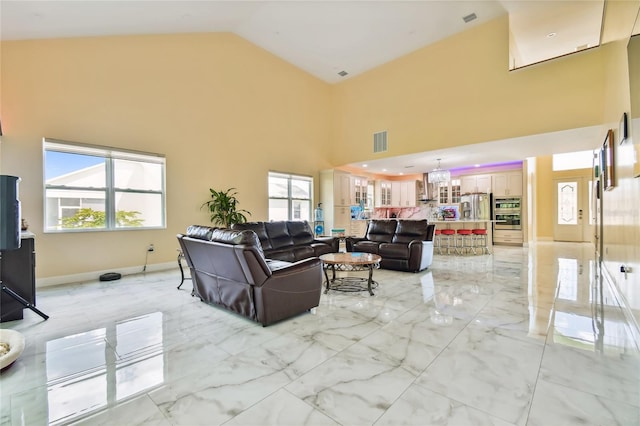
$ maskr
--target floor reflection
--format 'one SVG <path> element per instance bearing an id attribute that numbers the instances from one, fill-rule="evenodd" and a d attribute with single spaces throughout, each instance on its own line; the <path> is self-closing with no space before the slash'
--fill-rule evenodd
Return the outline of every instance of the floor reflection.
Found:
<path id="1" fill-rule="evenodd" d="M 46 342 L 46 383 L 48 418 L 50 424 L 65 423 L 162 384 L 165 376 L 165 366 L 163 354 L 163 315 L 160 311 L 150 314 L 116 322 L 105 327 L 52 340 Z M 30 412 L 21 413 L 20 418 L 29 420 Z"/>
<path id="2" fill-rule="evenodd" d="M 1 325 L 25 333 L 27 343 L 24 354 L 9 368 L 0 372 L 0 426 L 19 424 L 165 424 L 186 425 L 303 424 L 375 425 L 392 424 L 521 425 L 640 424 L 640 355 L 615 293 L 595 266 L 592 244 L 542 243 L 524 247 L 496 247 L 492 255 L 436 256 L 430 269 L 417 274 L 377 269 L 375 278 L 381 283 L 373 297 L 366 292 L 322 294 L 320 305 L 312 311 L 266 328 L 225 310 L 207 305 L 190 295 L 190 288 L 176 290 L 178 271 L 127 277 L 116 283 L 89 283 L 41 290 L 38 303 L 52 316 L 47 322 L 27 311 L 23 320 Z"/>
<path id="3" fill-rule="evenodd" d="M 554 294 L 552 309 L 548 311 L 549 317 L 545 317 L 547 311 L 532 309 L 538 316 L 531 324 L 549 323 L 548 338 L 551 342 L 593 352 L 610 352 L 617 353 L 629 351 L 638 352 L 628 324 L 615 298 L 611 296 L 611 284 L 605 280 L 595 261 L 577 256 L 574 258 L 558 256 L 555 268 L 551 275 L 557 277 L 555 289 L 547 288 L 543 282 L 534 283 L 533 288 L 538 290 L 537 300 L 543 300 L 550 294 Z M 544 269 L 544 264 L 538 262 L 538 267 L 543 269 L 540 275 L 544 280 L 549 275 Z"/>

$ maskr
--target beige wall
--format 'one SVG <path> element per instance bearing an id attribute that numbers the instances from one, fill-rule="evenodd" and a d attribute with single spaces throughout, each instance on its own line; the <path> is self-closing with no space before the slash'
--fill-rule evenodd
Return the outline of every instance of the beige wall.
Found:
<path id="1" fill-rule="evenodd" d="M 144 264 L 147 244 L 154 243 L 157 250 L 149 256 L 149 264 L 175 261 L 177 243 L 175 235 L 194 223 L 208 223 L 208 215 L 200 207 L 209 195 L 208 188 L 237 187 L 241 207 L 252 212 L 251 220 L 267 220 L 267 172 L 271 169 L 316 176 L 321 169 L 330 167 L 328 160 L 330 95 L 328 85 L 237 36 L 229 34 L 194 34 L 2 42 L 2 119 L 3 131 L 0 172 L 21 176 L 20 192 L 23 214 L 37 235 L 37 278 L 73 275 L 87 272 L 125 268 Z M 167 175 L 167 230 L 95 232 L 79 234 L 43 234 L 42 137 L 119 147 L 165 154 Z"/>
<path id="2" fill-rule="evenodd" d="M 537 240 L 550 241 L 554 240 L 554 221 L 555 217 L 554 210 L 554 197 L 556 196 L 554 188 L 554 179 L 560 179 L 584 177 L 591 180 L 592 173 L 591 169 L 586 169 L 562 171 L 553 172 L 553 160 L 552 156 L 544 156 L 542 157 L 536 157 L 536 164 L 534 176 L 536 181 L 535 202 L 536 235 L 533 238 Z M 588 221 L 588 214 L 584 216 Z"/>
<path id="3" fill-rule="evenodd" d="M 631 107 L 627 43 L 622 41 L 609 44 L 604 50 L 607 65 L 606 82 L 607 95 L 604 113 L 604 129 L 614 129 L 615 187 L 603 194 L 604 225 L 603 234 L 604 251 L 603 255 L 605 268 L 615 282 L 629 305 L 636 310 L 636 319 L 640 324 L 640 248 L 640 210 L 638 200 L 640 200 L 640 178 L 634 178 L 634 159 L 638 158 L 637 151 L 640 147 L 640 141 L 630 140 L 623 144 L 617 142 L 619 134 L 619 122 L 623 112 L 629 112 Z M 626 275 L 620 272 L 621 264 L 631 268 L 632 273 Z"/>
<path id="4" fill-rule="evenodd" d="M 553 240 L 553 195 L 552 191 L 553 185 L 552 160 L 552 156 L 545 156 L 541 157 L 536 157 L 536 166 L 534 174 L 536 182 L 535 185 L 537 189 L 535 196 L 535 210 L 536 232 L 535 238 L 541 240 Z"/>
<path id="5" fill-rule="evenodd" d="M 508 68 L 508 21 L 505 16 L 412 53 L 333 87 L 334 107 L 333 163 L 340 164 L 375 159 L 382 155 L 372 153 L 373 132 L 388 130 L 389 156 L 393 156 L 548 132 L 601 124 L 604 84 L 601 52 L 597 49 L 585 51 L 549 62 L 510 72 Z"/>

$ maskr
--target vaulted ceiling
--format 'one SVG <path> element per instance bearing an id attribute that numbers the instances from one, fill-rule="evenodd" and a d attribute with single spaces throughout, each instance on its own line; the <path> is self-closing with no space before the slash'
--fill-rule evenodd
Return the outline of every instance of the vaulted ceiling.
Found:
<path id="1" fill-rule="evenodd" d="M 515 68 L 599 45 L 602 39 L 604 0 L 541 1 L 537 0 L 407 1 L 385 0 L 281 1 L 203 0 L 159 1 L 139 0 L 47 1 L 1 0 L 0 5 L 0 37 L 5 40 L 116 35 L 209 32 L 233 32 L 292 64 L 329 83 L 336 83 L 357 75 L 432 43 L 504 15 L 509 14 L 510 39 L 509 68 Z M 536 146 L 542 155 L 549 152 L 559 139 L 565 148 L 572 137 L 581 140 L 599 138 L 598 129 L 575 129 L 568 134 L 564 132 L 536 137 L 535 143 L 515 144 L 511 141 L 494 141 L 472 150 L 458 149 L 379 160 L 375 168 L 397 174 L 405 170 L 408 163 L 414 165 L 413 171 L 423 171 L 435 167 L 435 158 L 443 158 L 447 167 L 523 159 L 523 153 L 511 152 L 513 146 Z"/>

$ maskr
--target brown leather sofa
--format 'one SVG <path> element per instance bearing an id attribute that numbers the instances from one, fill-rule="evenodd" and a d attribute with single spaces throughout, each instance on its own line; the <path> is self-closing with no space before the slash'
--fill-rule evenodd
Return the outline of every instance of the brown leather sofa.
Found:
<path id="1" fill-rule="evenodd" d="M 417 272 L 426 269 L 431 265 L 433 257 L 433 241 L 435 230 L 435 224 L 428 224 L 428 220 L 386 220 L 374 219 L 369 221 L 364 238 L 350 237 L 346 238 L 346 247 L 348 252 L 362 252 L 378 254 L 382 257 L 380 264 L 381 268 L 404 271 Z"/>
<path id="2" fill-rule="evenodd" d="M 254 232 L 247 230 L 214 229 L 210 227 L 193 225 L 188 228 L 186 235 L 178 234 L 177 238 L 191 272 L 194 294 L 204 302 L 217 305 L 258 322 L 265 326 L 275 322 L 307 311 L 319 305 L 322 288 L 322 263 L 316 256 L 293 263 L 266 259 L 257 236 Z"/>
<path id="3" fill-rule="evenodd" d="M 310 224 L 306 221 L 275 221 L 271 222 L 250 222 L 231 225 L 233 230 L 250 230 L 256 233 L 260 241 L 262 249 L 266 258 L 292 262 L 311 257 L 318 257 L 323 254 L 339 252 L 339 239 L 334 237 L 325 237 L 315 238 Z"/>

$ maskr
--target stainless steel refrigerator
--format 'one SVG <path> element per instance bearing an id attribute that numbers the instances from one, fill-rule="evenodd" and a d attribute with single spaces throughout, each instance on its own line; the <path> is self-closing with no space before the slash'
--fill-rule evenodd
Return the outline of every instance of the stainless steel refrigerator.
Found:
<path id="1" fill-rule="evenodd" d="M 491 211 L 492 205 L 491 198 L 491 194 L 486 194 L 483 193 L 479 194 L 469 194 L 461 196 L 460 211 L 460 220 L 491 220 Z"/>

